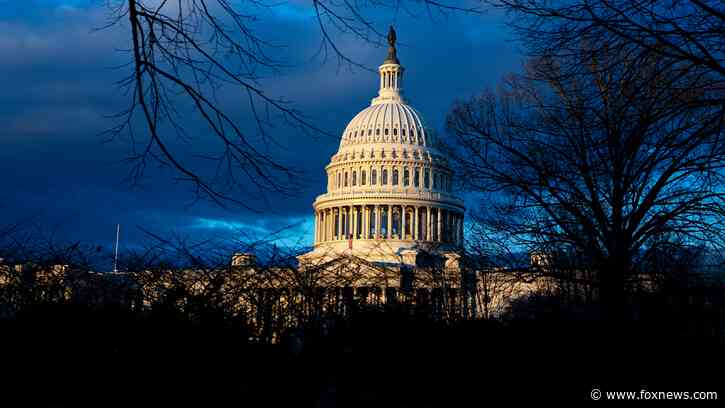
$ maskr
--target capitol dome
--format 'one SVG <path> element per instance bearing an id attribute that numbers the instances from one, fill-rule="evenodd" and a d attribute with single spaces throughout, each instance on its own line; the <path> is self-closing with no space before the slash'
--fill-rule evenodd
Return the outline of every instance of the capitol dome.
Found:
<path id="1" fill-rule="evenodd" d="M 403 68 L 396 57 L 395 34 L 391 28 L 389 56 L 379 68 L 380 78 L 378 96 L 349 122 L 341 136 L 340 146 L 325 169 L 327 174 L 327 191 L 316 199 L 313 205 L 315 213 L 315 229 L 314 250 L 301 257 L 301 261 L 320 256 L 328 257 L 343 253 L 352 254 L 373 262 L 400 263 L 404 254 L 420 252 L 439 253 L 455 251 L 463 246 L 463 202 L 452 194 L 452 171 L 445 156 L 437 149 L 434 134 L 425 124 L 419 113 L 405 102 L 402 91 Z"/>

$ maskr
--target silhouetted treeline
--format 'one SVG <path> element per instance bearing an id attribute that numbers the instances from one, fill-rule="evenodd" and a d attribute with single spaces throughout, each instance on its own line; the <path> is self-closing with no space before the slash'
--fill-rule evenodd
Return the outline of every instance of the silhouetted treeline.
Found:
<path id="1" fill-rule="evenodd" d="M 248 264 L 250 257 L 242 257 L 233 269 L 229 257 L 215 265 L 179 261 L 189 245 L 180 245 L 177 252 L 134 258 L 137 267 L 149 262 L 134 281 L 122 273 L 96 273 L 73 261 L 86 258 L 49 256 L 39 263 L 25 262 L 3 270 L 1 331 L 6 395 L 20 406 L 166 406 L 170 405 L 335 407 L 339 406 L 444 407 L 489 403 L 501 399 L 515 402 L 586 401 L 592 388 L 607 390 L 719 390 L 720 378 L 709 370 L 723 364 L 723 282 L 687 268 L 690 262 L 670 263 L 662 284 L 627 291 L 628 320 L 612 322 L 604 319 L 595 285 L 580 283 L 586 276 L 543 265 L 504 272 L 485 269 L 485 262 L 462 262 L 461 269 L 476 268 L 479 278 L 507 274 L 476 296 L 493 298 L 499 292 L 512 294 L 503 314 L 445 318 L 398 287 L 398 296 L 374 304 L 356 288 L 341 286 L 336 309 L 307 301 L 279 309 L 279 297 L 272 303 L 249 304 L 250 308 L 233 308 L 225 288 L 237 293 L 221 275 L 276 293 L 270 279 L 251 279 L 250 273 L 262 275 L 310 277 L 279 255 L 277 265 L 257 265 L 256 269 L 234 269 Z M 541 289 L 514 296 L 514 283 L 531 279 L 547 279 Z M 437 308 L 452 308 L 452 297 L 440 296 Z M 138 284 L 167 289 L 159 292 L 138 292 Z M 259 322 L 271 322 L 260 331 Z M 298 284 L 288 280 L 289 290 Z M 173 266 L 168 259 L 179 257 Z"/>

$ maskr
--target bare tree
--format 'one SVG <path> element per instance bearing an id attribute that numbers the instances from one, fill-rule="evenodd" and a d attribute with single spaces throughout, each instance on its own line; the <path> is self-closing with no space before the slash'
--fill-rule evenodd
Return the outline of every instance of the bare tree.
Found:
<path id="1" fill-rule="evenodd" d="M 654 51 L 622 56 L 617 48 L 593 54 L 583 45 L 579 53 L 555 53 L 530 61 L 522 75 L 511 76 L 496 93 L 492 92 L 455 104 L 446 124 L 456 141 L 452 149 L 469 189 L 492 197 L 483 208 L 482 219 L 489 232 L 505 239 L 522 250 L 537 250 L 546 254 L 563 253 L 598 272 L 602 299 L 615 317 L 621 313 L 626 280 L 636 274 L 639 260 L 662 244 L 662 238 L 684 245 L 703 244 L 711 247 L 721 245 L 724 190 L 722 169 L 725 162 L 725 141 L 722 134 L 723 110 L 716 106 L 688 104 L 699 96 L 690 91 L 712 81 L 712 77 L 695 71 L 684 72 Z M 580 69 L 577 75 L 564 75 L 571 66 Z"/>
<path id="2" fill-rule="evenodd" d="M 713 85 L 722 90 L 725 73 L 725 10 L 719 0 L 668 0 L 664 1 L 648 0 L 584 0 L 562 1 L 520 0 L 494 0 L 488 2 L 512 13 L 512 23 L 532 53 L 569 52 L 580 53 L 582 41 L 590 44 L 589 52 L 593 55 L 604 50 L 596 44 L 607 44 L 607 48 L 617 48 L 633 57 L 639 53 L 655 53 L 686 71 L 709 72 L 717 80 Z M 717 98 L 706 100 L 706 103 L 723 103 L 722 93 Z"/>

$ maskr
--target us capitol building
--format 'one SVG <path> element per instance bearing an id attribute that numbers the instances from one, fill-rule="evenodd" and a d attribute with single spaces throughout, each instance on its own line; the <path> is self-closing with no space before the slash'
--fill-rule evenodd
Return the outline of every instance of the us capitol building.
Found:
<path id="1" fill-rule="evenodd" d="M 387 58 L 379 68 L 380 78 L 378 96 L 349 122 L 342 135 L 339 149 L 326 167 L 328 189 L 313 202 L 315 220 L 314 249 L 297 257 L 298 264 L 259 265 L 254 253 L 234 253 L 228 263 L 177 268 L 167 266 L 142 268 L 120 272 L 92 272 L 66 265 L 22 264 L 0 261 L 0 289 L 10 293 L 33 293 L 37 300 L 75 300 L 89 304 L 119 303 L 134 309 L 143 310 L 161 306 L 194 313 L 193 305 L 208 304 L 246 319 L 251 334 L 275 342 L 286 329 L 301 327 L 324 316 L 347 314 L 358 304 L 374 306 L 405 303 L 435 318 L 454 319 L 498 316 L 507 310 L 510 301 L 534 292 L 555 288 L 555 282 L 539 273 L 549 267 L 545 257 L 533 258 L 531 267 L 518 270 L 478 266 L 470 256 L 463 257 L 464 204 L 451 192 L 452 172 L 445 155 L 436 147 L 435 135 L 426 127 L 418 112 L 404 102 L 402 91 L 404 69 L 396 56 L 395 33 L 392 27 L 388 37 L 390 45 Z M 0 317 L 14 313 L 14 309 L 0 308 Z"/>
<path id="2" fill-rule="evenodd" d="M 298 258 L 301 266 L 350 255 L 380 265 L 411 264 L 423 253 L 449 259 L 463 247 L 464 204 L 452 192 L 452 171 L 444 154 L 436 148 L 436 140 L 433 131 L 427 128 L 419 113 L 405 101 L 402 90 L 404 69 L 397 57 L 395 45 L 396 35 L 392 27 L 387 37 L 390 45 L 387 57 L 378 69 L 380 76 L 378 96 L 349 122 L 342 135 L 339 149 L 325 169 L 327 174 L 327 191 L 316 198 L 313 204 L 315 220 L 314 249 Z"/>

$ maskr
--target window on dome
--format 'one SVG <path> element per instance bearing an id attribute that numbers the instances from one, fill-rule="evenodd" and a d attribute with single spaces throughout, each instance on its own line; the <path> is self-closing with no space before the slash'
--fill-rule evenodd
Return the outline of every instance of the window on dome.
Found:
<path id="1" fill-rule="evenodd" d="M 397 128 L 393 128 L 393 135 L 397 136 Z"/>
<path id="2" fill-rule="evenodd" d="M 410 183 L 409 170 L 406 166 L 403 171 L 403 186 L 407 187 Z"/>
<path id="3" fill-rule="evenodd" d="M 341 186 L 341 175 L 338 171 L 337 176 L 337 188 L 340 188 Z"/>
<path id="4" fill-rule="evenodd" d="M 372 129 L 369 129 L 368 132 L 368 136 L 371 136 L 372 134 Z"/>
<path id="5" fill-rule="evenodd" d="M 424 173 L 424 186 L 426 189 L 430 188 L 430 170 L 429 168 L 425 168 Z"/>
<path id="6" fill-rule="evenodd" d="M 399 173 L 398 169 L 393 169 L 392 178 L 392 185 L 398 185 L 399 179 Z"/>
<path id="7" fill-rule="evenodd" d="M 386 157 L 384 149 L 382 149 L 381 152 L 381 158 L 385 158 Z"/>
<path id="8" fill-rule="evenodd" d="M 371 185 L 376 185 L 377 181 L 377 173 L 375 169 L 372 169 L 371 172 Z"/>
<path id="9" fill-rule="evenodd" d="M 352 181 L 351 185 L 354 186 L 356 186 L 357 176 L 356 178 L 357 174 L 356 171 L 353 171 L 352 174 Z"/>
<path id="10" fill-rule="evenodd" d="M 345 172 L 344 179 L 344 187 L 347 187 L 348 185 L 348 172 Z"/>
<path id="11" fill-rule="evenodd" d="M 361 172 L 361 185 L 366 185 L 366 172 L 367 171 L 363 170 Z"/>
<path id="12" fill-rule="evenodd" d="M 402 130 L 402 135 L 405 136 L 406 136 L 406 130 L 404 127 Z"/>
<path id="13" fill-rule="evenodd" d="M 380 129 L 378 128 L 376 128 L 376 135 L 378 135 L 379 137 L 380 133 Z"/>
<path id="14" fill-rule="evenodd" d="M 388 136 L 387 135 L 389 134 L 389 130 L 390 129 L 386 128 L 384 130 L 384 135 Z"/>
<path id="15" fill-rule="evenodd" d="M 420 184 L 420 178 L 419 174 L 420 170 L 419 168 L 415 168 L 414 172 L 413 181 L 414 179 L 413 185 L 414 183 L 414 187 L 418 188 Z"/>
<path id="16" fill-rule="evenodd" d="M 381 175 L 381 185 L 387 185 L 388 183 L 388 173 L 387 169 L 383 169 Z"/>

